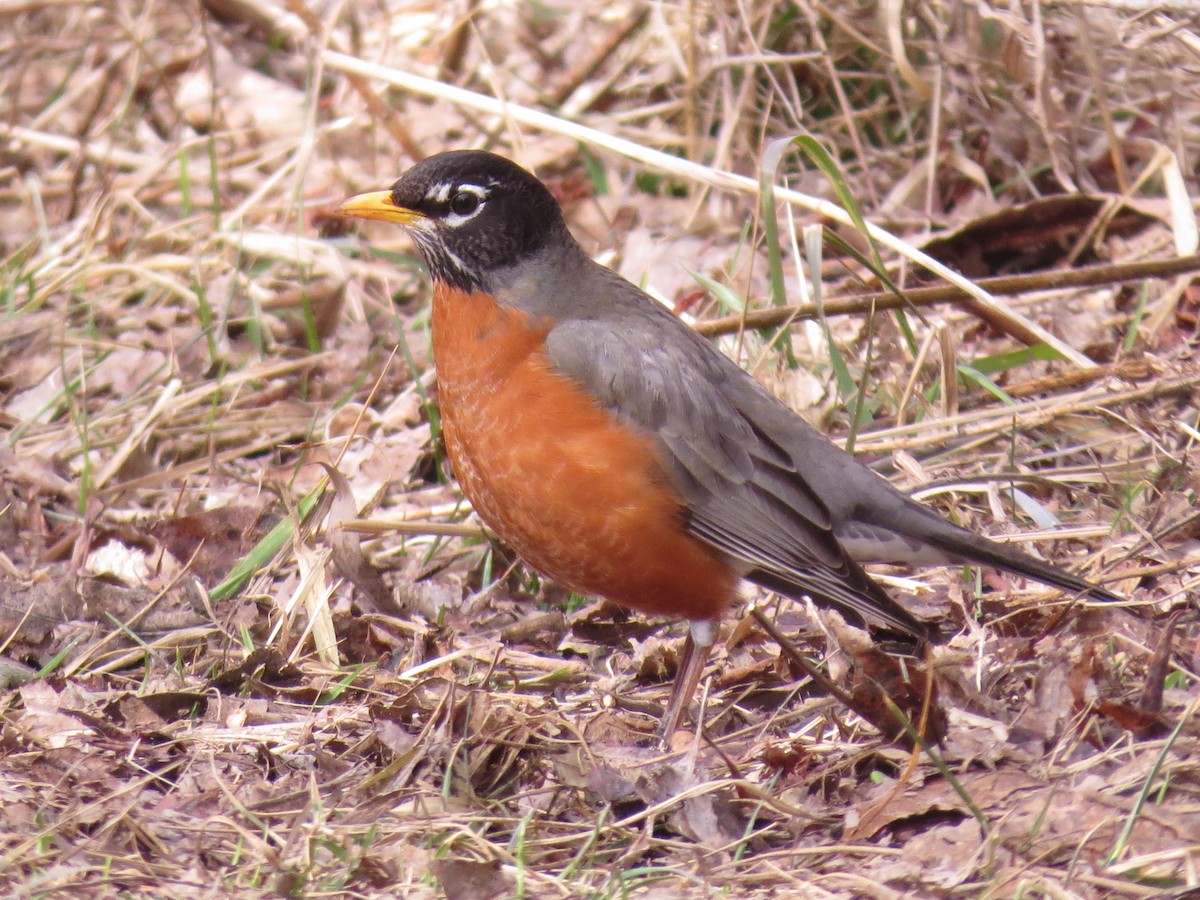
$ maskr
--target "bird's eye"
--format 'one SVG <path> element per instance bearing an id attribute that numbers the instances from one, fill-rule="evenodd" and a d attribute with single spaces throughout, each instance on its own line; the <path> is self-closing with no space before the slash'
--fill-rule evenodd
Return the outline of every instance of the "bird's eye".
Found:
<path id="1" fill-rule="evenodd" d="M 482 201 L 480 197 L 473 193 L 465 191 L 459 191 L 450 199 L 450 209 L 453 214 L 460 216 L 468 216 L 477 211 Z"/>

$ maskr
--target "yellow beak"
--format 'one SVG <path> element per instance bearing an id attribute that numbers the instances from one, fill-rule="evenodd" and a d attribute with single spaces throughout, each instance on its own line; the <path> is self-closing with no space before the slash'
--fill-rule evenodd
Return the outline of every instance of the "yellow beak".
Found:
<path id="1" fill-rule="evenodd" d="M 339 205 L 334 211 L 337 215 L 366 219 L 387 221 L 402 225 L 409 225 L 425 217 L 422 214 L 394 203 L 391 191 L 375 191 L 352 196 Z"/>

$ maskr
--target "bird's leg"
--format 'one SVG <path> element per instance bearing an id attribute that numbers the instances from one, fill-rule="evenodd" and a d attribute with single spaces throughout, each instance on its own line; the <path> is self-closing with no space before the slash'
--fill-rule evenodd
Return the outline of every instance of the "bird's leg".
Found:
<path id="1" fill-rule="evenodd" d="M 660 738 L 665 746 L 669 746 L 670 741 L 693 698 L 718 631 L 717 620 L 704 619 L 689 621 L 689 633 L 686 639 L 673 687 L 660 731 Z"/>

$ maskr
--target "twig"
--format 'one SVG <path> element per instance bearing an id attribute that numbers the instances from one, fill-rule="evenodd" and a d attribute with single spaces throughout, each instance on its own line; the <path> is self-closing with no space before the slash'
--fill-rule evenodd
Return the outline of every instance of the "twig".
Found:
<path id="1" fill-rule="evenodd" d="M 820 311 L 812 304 L 789 307 L 773 307 L 750 311 L 743 316 L 732 316 L 695 323 L 695 329 L 706 337 L 736 333 L 743 329 L 775 328 L 793 320 L 816 319 L 822 312 L 825 316 L 859 314 L 875 310 L 930 306 L 945 303 L 960 303 L 970 296 L 954 284 L 911 289 L 901 297 L 889 292 L 876 292 L 827 301 Z M 1200 270 L 1200 254 L 1176 258 L 1048 271 L 978 280 L 976 285 L 994 296 L 1023 294 L 1030 292 L 1119 283 L 1149 278 L 1163 278 Z"/>

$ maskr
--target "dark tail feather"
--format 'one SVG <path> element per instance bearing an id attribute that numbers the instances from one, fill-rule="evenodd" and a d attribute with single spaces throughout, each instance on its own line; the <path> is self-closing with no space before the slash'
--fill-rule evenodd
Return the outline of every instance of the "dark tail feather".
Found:
<path id="1" fill-rule="evenodd" d="M 991 566 L 1002 570 L 1021 575 L 1074 594 L 1083 595 L 1103 601 L 1121 601 L 1126 599 L 1109 590 L 1051 564 L 1035 558 L 1011 547 L 994 541 L 957 526 L 918 506 L 921 511 L 920 522 L 905 522 L 904 534 L 916 538 L 967 562 Z"/>

